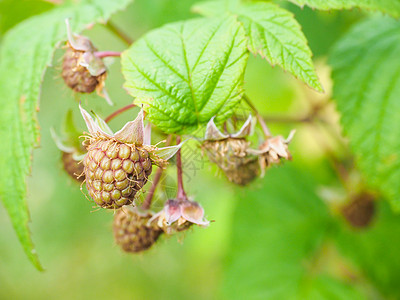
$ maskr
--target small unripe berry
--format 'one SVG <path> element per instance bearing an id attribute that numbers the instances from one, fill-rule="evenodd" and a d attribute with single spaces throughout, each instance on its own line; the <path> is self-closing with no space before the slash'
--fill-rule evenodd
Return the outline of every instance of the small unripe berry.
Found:
<path id="1" fill-rule="evenodd" d="M 224 172 L 228 179 L 232 182 L 238 185 L 244 186 L 248 184 L 258 177 L 260 173 L 260 166 L 258 160 L 255 158 L 249 157 L 245 157 L 240 164 L 235 167 L 225 170 Z"/>
<path id="2" fill-rule="evenodd" d="M 85 51 L 76 50 L 68 44 L 68 48 L 65 53 L 64 56 L 62 68 L 62 76 L 66 85 L 76 92 L 83 93 L 90 93 L 96 90 L 96 88 L 101 87 L 106 77 L 106 69 L 100 74 L 96 76 L 92 75 L 87 68 L 81 65 L 81 63 L 84 59 Z"/>
<path id="3" fill-rule="evenodd" d="M 73 154 L 73 153 L 62 152 L 62 160 L 65 171 L 67 172 L 70 177 L 79 182 L 83 182 L 85 178 L 83 175 L 84 167 L 82 163 L 74 159 Z"/>
<path id="4" fill-rule="evenodd" d="M 99 206 L 106 208 L 118 208 L 132 203 L 137 192 L 145 185 L 152 170 L 152 163 L 147 150 L 139 146 L 119 142 L 112 139 L 99 139 L 92 142 L 87 148 L 88 152 L 83 162 L 85 170 L 86 185 L 90 196 Z"/>
<path id="5" fill-rule="evenodd" d="M 149 221 L 153 215 L 150 212 L 144 213 L 139 212 L 135 207 L 124 207 L 115 214 L 113 225 L 114 238 L 117 244 L 126 252 L 137 253 L 149 249 L 157 240 L 163 231 L 153 222 Z"/>

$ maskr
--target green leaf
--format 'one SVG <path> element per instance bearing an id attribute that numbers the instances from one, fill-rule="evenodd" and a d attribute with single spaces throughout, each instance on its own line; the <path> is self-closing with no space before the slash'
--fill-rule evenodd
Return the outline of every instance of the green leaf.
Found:
<path id="1" fill-rule="evenodd" d="M 238 22 L 232 17 L 209 19 L 198 19 L 174 23 L 152 31 L 141 38 L 122 54 L 121 64 L 126 81 L 124 85 L 130 94 L 136 98 L 136 103 L 144 103 L 150 121 L 167 133 L 187 133 L 202 125 L 206 124 L 213 116 L 217 115 L 217 121 L 223 121 L 233 113 L 233 109 L 239 102 L 241 98 L 244 71 L 248 56 L 245 36 L 242 28 Z"/>
<path id="2" fill-rule="evenodd" d="M 357 159 L 358 166 L 364 174 L 369 183 L 377 188 L 388 198 L 395 209 L 400 210 L 400 117 L 400 62 L 399 58 L 400 48 L 400 23 L 388 17 L 381 17 L 368 20 L 358 25 L 339 42 L 333 51 L 330 62 L 333 67 L 334 95 L 338 109 L 342 115 L 341 122 L 345 132 L 349 136 L 351 147 Z"/>
<path id="3" fill-rule="evenodd" d="M 378 11 L 386 13 L 395 17 L 400 17 L 400 2 L 397 0 L 288 0 L 300 6 L 308 5 L 312 8 L 323 10 L 340 9 L 346 9 L 357 8 L 375 11 Z"/>
<path id="4" fill-rule="evenodd" d="M 0 36 L 9 29 L 18 23 L 27 18 L 33 15 L 39 14 L 52 8 L 54 4 L 40 0 L 17 0 L 19 1 L 11 0 L 0 0 Z"/>
<path id="5" fill-rule="evenodd" d="M 2 139 L 0 146 L 0 198 L 9 213 L 14 227 L 25 251 L 29 258 L 37 268 L 42 269 L 34 250 L 28 227 L 29 216 L 26 203 L 26 192 L 25 177 L 29 174 L 31 163 L 32 148 L 39 143 L 39 131 L 36 113 L 38 109 L 38 100 L 40 92 L 40 86 L 45 69 L 51 62 L 55 46 L 62 40 L 66 40 L 65 18 L 70 18 L 74 31 L 79 32 L 92 22 L 102 22 L 108 19 L 112 13 L 125 7 L 131 0 L 120 0 L 116 1 L 102 0 L 95 1 L 83 0 L 75 4 L 65 4 L 43 14 L 30 18 L 19 24 L 6 34 L 3 41 L 0 54 L 0 135 Z"/>
<path id="6" fill-rule="evenodd" d="M 348 226 L 344 226 L 336 238 L 337 245 L 345 256 L 349 257 L 375 287 L 379 289 L 380 293 L 386 296 L 385 299 L 400 299 L 400 291 L 398 285 L 398 279 L 400 276 L 400 262 L 399 258 L 400 238 L 400 216 L 392 212 L 388 204 L 383 201 L 376 202 L 376 212 L 371 227 L 360 231 L 351 230 Z"/>
<path id="7" fill-rule="evenodd" d="M 271 63 L 271 65 L 278 65 L 306 83 L 308 85 L 318 91 L 322 92 L 323 90 L 315 71 L 311 57 L 312 53 L 307 44 L 307 41 L 298 23 L 294 18 L 292 13 L 271 3 L 248 3 L 236 5 L 229 2 L 213 1 L 199 4 L 193 7 L 194 11 L 208 16 L 221 14 L 223 11 L 227 11 L 236 16 L 239 22 L 243 25 L 248 41 L 248 48 L 252 53 L 260 55 Z"/>
<path id="8" fill-rule="evenodd" d="M 361 295 L 355 289 L 336 278 L 325 273 L 324 269 L 320 270 L 317 257 L 323 252 L 322 243 L 325 237 L 330 233 L 333 222 L 325 206 L 315 193 L 316 185 L 315 181 L 306 174 L 286 165 L 282 167 L 269 170 L 259 190 L 247 190 L 238 195 L 238 203 L 233 218 L 232 238 L 225 264 L 225 278 L 223 282 L 223 298 L 230 299 L 362 299 Z"/>

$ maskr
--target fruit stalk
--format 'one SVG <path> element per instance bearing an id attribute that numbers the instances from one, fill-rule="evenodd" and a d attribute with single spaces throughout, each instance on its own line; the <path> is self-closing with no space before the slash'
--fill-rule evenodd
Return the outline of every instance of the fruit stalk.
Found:
<path id="1" fill-rule="evenodd" d="M 111 51 L 96 51 L 98 52 L 94 52 L 94 55 L 98 57 L 98 58 L 111 57 L 119 57 L 121 56 L 121 52 Z"/>
<path id="2" fill-rule="evenodd" d="M 109 122 L 117 116 L 126 111 L 136 106 L 135 104 L 130 104 L 117 110 L 111 114 L 106 118 L 103 120 L 107 123 Z"/>
<path id="3" fill-rule="evenodd" d="M 244 93 L 243 98 L 245 101 L 254 112 L 262 128 L 264 134 L 266 138 L 270 137 L 272 136 L 270 131 L 263 118 L 258 111 L 254 105 L 246 94 L 245 95 Z"/>
<path id="4" fill-rule="evenodd" d="M 188 198 L 186 192 L 184 191 L 182 173 L 183 175 L 182 169 L 181 150 L 180 148 L 176 154 L 177 175 L 178 187 L 177 195 L 177 199 L 183 201 L 188 200 Z M 177 145 L 178 144 L 182 141 L 181 140 L 180 136 L 177 136 L 176 141 Z"/>
<path id="5" fill-rule="evenodd" d="M 158 169 L 154 177 L 152 185 L 149 190 L 145 199 L 142 205 L 142 209 L 145 210 L 146 210 L 150 209 L 153 197 L 158 184 L 159 183 L 163 172 L 163 168 L 158 168 Z M 166 146 L 167 148 L 170 144 L 172 139 L 172 135 L 169 135 L 166 142 Z"/>

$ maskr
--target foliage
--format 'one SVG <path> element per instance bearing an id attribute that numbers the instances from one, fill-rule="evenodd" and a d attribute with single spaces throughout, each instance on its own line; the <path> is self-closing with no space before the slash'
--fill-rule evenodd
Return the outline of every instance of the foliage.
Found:
<path id="1" fill-rule="evenodd" d="M 400 76 L 400 64 L 398 59 L 400 30 L 399 22 L 387 17 L 388 18 L 373 18 L 359 24 L 338 43 L 333 51 L 330 61 L 333 67 L 333 78 L 335 83 L 334 96 L 342 116 L 342 122 L 345 132 L 349 135 L 351 145 L 360 167 L 372 185 L 376 186 L 388 198 L 395 209 L 400 209 L 400 159 L 398 153 L 400 142 L 398 138 L 400 131 L 400 122 L 398 116 L 400 112 L 400 107 L 398 103 L 400 92 L 398 81 Z"/>
<path id="2" fill-rule="evenodd" d="M 73 23 L 73 30 L 78 31 L 93 22 L 106 21 L 112 13 L 123 8 L 128 4 L 129 0 L 112 1 L 105 1 L 82 1 L 78 4 L 66 4 L 41 15 L 26 20 L 8 32 L 4 38 L 1 49 L 0 78 L 0 96 L 2 107 L 0 114 L 1 123 L 0 130 L 0 135 L 4 140 L 0 147 L 0 179 L 0 198 L 8 211 L 19 238 L 30 260 L 41 270 L 40 264 L 36 256 L 29 234 L 28 225 L 29 217 L 26 205 L 26 196 L 25 177 L 29 173 L 31 162 L 31 154 L 33 147 L 39 143 L 39 130 L 36 118 L 36 113 L 38 109 L 38 100 L 40 93 L 40 86 L 45 69 L 51 62 L 55 46 L 61 41 L 66 39 L 65 19 L 79 20 Z"/>
<path id="3" fill-rule="evenodd" d="M 79 284 L 81 298 L 131 298 L 133 293 L 140 298 L 208 299 L 217 297 L 235 299 L 375 299 L 400 297 L 396 281 L 400 267 L 397 257 L 400 229 L 399 203 L 400 177 L 398 103 L 400 70 L 399 59 L 400 23 L 392 18 L 400 15 L 398 1 L 356 0 L 347 1 L 292 0 L 296 4 L 323 10 L 361 9 L 369 15 L 341 38 L 342 33 L 363 13 L 345 13 L 356 18 L 347 19 L 339 12 L 324 13 L 306 7 L 302 10 L 285 2 L 224 0 L 195 3 L 191 11 L 202 15 L 194 17 L 188 9 L 196 0 L 178 4 L 170 0 L 140 0 L 128 7 L 130 0 L 89 0 L 56 2 L 24 1 L 31 9 L 22 10 L 7 0 L 0 1 L 0 32 L 2 36 L 0 68 L 0 134 L 3 138 L 0 148 L 0 196 L 26 254 L 37 268 L 41 269 L 28 229 L 29 216 L 26 201 L 28 193 L 41 253 L 50 271 L 39 278 L 33 270 L 14 268 L 19 256 L 9 244 L 10 233 L 0 235 L 0 266 L 0 280 L 7 288 L 0 290 L 0 298 L 34 297 L 46 288 L 46 295 L 69 299 Z M 82 149 L 81 131 L 74 127 L 78 104 L 64 88 L 59 77 L 60 45 L 67 39 L 64 18 L 69 18 L 74 32 L 85 31 L 102 52 L 89 48 L 85 63 L 108 56 L 122 56 L 107 71 L 107 85 L 116 103 L 129 105 L 116 110 L 98 102 L 95 96 L 74 95 L 84 107 L 103 115 L 109 115 L 107 123 L 131 121 L 136 113 L 119 114 L 134 107 L 131 101 L 144 106 L 146 127 L 140 122 L 127 126 L 140 135 L 145 130 L 145 147 L 149 142 L 149 130 L 153 124 L 153 141 L 167 140 L 172 145 L 188 138 L 178 155 L 162 173 L 160 168 L 142 181 L 145 186 L 134 200 L 140 214 L 150 208 L 154 211 L 151 226 L 163 232 L 155 247 L 141 256 L 117 256 L 110 240 L 110 222 L 105 211 L 89 214 L 91 202 L 84 201 L 78 185 L 67 186 L 68 179 L 55 166 L 59 158 L 48 129 L 67 114 L 65 132 L 72 147 Z M 200 156 L 203 131 L 207 127 L 208 137 L 215 136 L 214 117 L 222 139 L 207 139 L 221 154 L 221 162 L 236 166 L 229 169 L 235 176 L 245 175 L 253 181 L 246 187 L 234 187 L 216 167 L 208 167 Z M 139 156 L 121 168 L 137 168 L 145 153 L 124 147 L 106 151 L 115 164 L 106 181 L 97 164 L 93 188 L 105 185 L 131 154 Z M 92 293 L 86 287 L 107 278 L 118 278 L 111 289 L 105 284 Z M 42 148 L 35 151 L 34 176 L 29 178 L 33 148 L 42 138 Z M 104 23 L 118 10 L 124 10 L 105 26 L 88 26 L 95 23 Z M 292 142 L 283 138 L 292 128 L 297 130 Z M 37 115 L 42 94 L 40 122 L 43 129 L 40 138 Z M 103 157 L 103 150 L 89 160 L 93 166 Z M 211 221 L 209 230 L 193 229 L 198 224 L 208 224 L 205 218 Z M 25 289 L 14 289 L 15 278 L 27 284 Z M 177 247 L 175 239 L 163 237 L 174 234 L 186 243 Z M 260 178 L 260 164 L 268 165 L 265 178 Z M 237 132 L 244 122 L 244 132 L 226 139 L 228 133 Z M 78 154 L 73 152 L 67 163 L 76 165 Z M 115 40 L 124 44 L 123 54 L 117 52 Z M 3 216 L 0 210 L 0 225 L 7 229 Z M 312 58 L 316 47 L 318 56 L 314 66 Z M 329 43 L 320 38 L 322 32 L 329 37 Z M 277 164 L 293 157 L 294 163 Z M 117 151 L 122 151 L 118 159 L 111 158 Z M 118 181 L 123 192 L 125 179 Z M 245 156 L 235 154 L 238 148 Z M 48 69 L 53 60 L 56 66 Z"/>

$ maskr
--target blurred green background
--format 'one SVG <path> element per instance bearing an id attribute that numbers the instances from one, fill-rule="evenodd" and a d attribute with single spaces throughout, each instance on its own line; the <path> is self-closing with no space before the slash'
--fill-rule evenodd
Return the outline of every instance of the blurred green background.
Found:
<path id="1" fill-rule="evenodd" d="M 324 111 L 324 117 L 331 123 L 333 134 L 317 124 L 305 122 L 275 122 L 278 117 L 301 118 L 309 113 L 310 104 L 329 100 L 330 87 L 329 70 L 325 62 L 330 49 L 337 39 L 363 16 L 359 11 L 343 12 L 318 12 L 307 8 L 301 9 L 286 2 L 278 2 L 294 13 L 301 24 L 314 55 L 318 73 L 327 91 L 326 95 L 317 95 L 277 67 L 273 68 L 261 58 L 250 57 L 245 79 L 246 92 L 270 123 L 273 133 L 286 136 L 291 129 L 298 129 L 291 147 L 294 160 L 267 172 L 266 176 L 244 189 L 233 186 L 210 163 L 198 159 L 200 152 L 193 141 L 184 152 L 185 181 L 187 192 L 204 206 L 208 220 L 215 220 L 207 229 L 195 228 L 182 235 L 163 238 L 148 252 L 138 255 L 123 254 L 114 243 L 111 230 L 113 212 L 95 209 L 81 192 L 78 185 L 63 172 L 59 152 L 51 138 L 49 127 L 59 129 L 66 110 L 72 107 L 78 124 L 84 128 L 76 109 L 79 100 L 104 117 L 112 111 L 98 95 L 77 97 L 65 87 L 60 76 L 61 49 L 57 51 L 52 67 L 47 70 L 43 86 L 39 116 L 41 131 L 41 146 L 34 151 L 32 175 L 28 180 L 28 201 L 32 221 L 31 228 L 37 251 L 46 271 L 41 274 L 29 263 L 23 252 L 3 207 L 0 208 L 0 299 L 387 299 L 399 299 L 400 260 L 398 256 L 400 241 L 400 218 L 392 214 L 385 203 L 378 201 L 372 225 L 365 229 L 354 229 L 341 216 L 334 201 L 347 192 L 329 160 L 331 152 L 343 160 L 349 156 L 345 141 L 339 138 L 338 117 L 331 104 Z M 135 40 L 147 31 L 173 21 L 195 17 L 189 9 L 197 1 L 138 0 L 125 11 L 114 16 L 111 21 Z M 52 4 L 39 1 L 18 1 L 2 0 L 0 5 L 2 33 L 25 17 L 51 8 Z M 128 46 L 103 25 L 97 25 L 86 33 L 100 50 L 122 51 Z M 119 61 L 115 59 L 108 76 L 107 85 L 111 98 L 121 107 L 133 101 L 123 89 Z M 167 190 L 159 189 L 155 205 L 160 207 L 165 195 L 173 196 L 175 168 L 172 164 L 168 171 Z M 17 2 L 25 7 L 19 20 L 7 18 L 7 10 Z M 136 114 L 130 110 L 111 122 L 111 127 L 117 129 Z"/>

